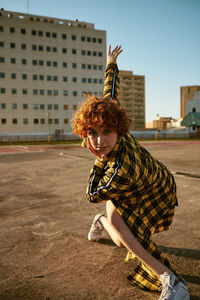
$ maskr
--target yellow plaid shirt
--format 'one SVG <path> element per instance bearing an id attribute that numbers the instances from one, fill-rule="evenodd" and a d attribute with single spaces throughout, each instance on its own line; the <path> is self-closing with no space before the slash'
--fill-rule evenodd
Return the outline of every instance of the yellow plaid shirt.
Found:
<path id="1" fill-rule="evenodd" d="M 169 170 L 160 162 L 156 159 L 132 137 L 129 132 L 121 136 L 118 136 L 116 144 L 108 156 L 109 160 L 105 162 L 100 162 L 97 158 L 91 171 L 86 194 L 88 199 L 92 203 L 97 203 L 102 201 L 111 200 L 121 216 L 142 245 L 146 249 L 154 256 L 164 263 L 166 266 L 171 267 L 165 256 L 161 253 L 151 238 L 152 234 L 169 229 L 174 213 L 174 208 L 177 203 L 176 194 L 176 185 L 173 177 Z M 141 261 L 135 270 L 128 278 L 131 282 L 146 290 L 156 290 L 160 284 L 159 278 L 148 269 Z M 104 96 L 107 99 L 118 99 L 119 74 L 116 63 L 112 63 L 107 66 L 105 79 Z"/>

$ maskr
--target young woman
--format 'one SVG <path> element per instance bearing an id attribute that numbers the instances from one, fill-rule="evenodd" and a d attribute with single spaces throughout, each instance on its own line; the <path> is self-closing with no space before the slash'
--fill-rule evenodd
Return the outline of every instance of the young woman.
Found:
<path id="1" fill-rule="evenodd" d="M 172 221 L 177 200 L 176 195 L 176 185 L 173 177 L 169 170 L 138 143 L 129 132 L 130 123 L 125 111 L 118 101 L 119 74 L 116 62 L 118 56 L 123 50 L 117 46 L 112 52 L 109 45 L 104 90 L 104 98 L 91 97 L 81 105 L 73 117 L 72 124 L 73 133 L 83 137 L 88 148 L 97 158 L 90 174 L 87 190 L 87 198 L 92 203 L 106 201 L 106 214 L 96 214 L 88 236 L 89 241 L 98 241 L 101 237 L 103 229 L 107 230 L 112 239 L 117 245 L 128 249 L 127 259 L 136 255 L 140 262 L 136 268 L 128 277 L 129 281 L 145 290 L 162 290 L 160 299 L 186 300 L 190 299 L 187 286 L 184 280 L 173 271 L 168 260 L 159 250 L 157 246 L 152 240 L 152 235 L 169 229 Z"/>

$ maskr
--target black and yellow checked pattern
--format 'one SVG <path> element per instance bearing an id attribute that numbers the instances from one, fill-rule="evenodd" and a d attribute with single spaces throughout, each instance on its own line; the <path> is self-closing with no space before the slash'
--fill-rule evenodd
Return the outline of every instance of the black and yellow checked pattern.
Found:
<path id="1" fill-rule="evenodd" d="M 90 202 L 95 203 L 108 200 L 112 201 L 118 212 L 129 227 L 134 235 L 145 249 L 147 249 L 154 257 L 158 259 L 170 269 L 170 264 L 166 257 L 161 253 L 156 245 L 152 240 L 152 234 L 160 232 L 168 229 L 172 221 L 174 213 L 174 209 L 177 202 L 176 195 L 176 185 L 173 176 L 165 166 L 156 159 L 133 138 L 129 132 L 122 136 L 118 136 L 117 143 L 109 155 L 109 160 L 103 163 L 96 160 L 93 168 L 90 174 L 87 190 L 87 197 Z M 135 270 L 128 277 L 131 283 L 135 284 L 141 288 L 147 290 L 157 290 L 161 284 L 159 278 L 146 266 L 140 261 Z M 118 85 L 119 83 L 117 65 L 113 63 L 107 66 L 104 92 L 105 98 L 117 98 Z"/>

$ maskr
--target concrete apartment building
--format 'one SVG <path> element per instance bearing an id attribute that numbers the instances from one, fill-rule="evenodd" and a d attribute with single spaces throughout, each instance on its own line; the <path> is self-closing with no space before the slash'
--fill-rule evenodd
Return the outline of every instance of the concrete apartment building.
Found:
<path id="1" fill-rule="evenodd" d="M 183 118 L 185 117 L 187 113 L 186 112 L 187 103 L 188 101 L 192 101 L 194 97 L 196 92 L 199 91 L 200 91 L 200 86 L 196 85 L 197 86 L 184 86 L 180 87 L 180 98 L 181 114 L 181 118 Z"/>
<path id="2" fill-rule="evenodd" d="M 71 128 L 70 119 L 79 102 L 88 94 L 102 95 L 104 80 L 104 73 L 106 61 L 106 32 L 101 30 L 95 30 L 94 24 L 83 22 L 41 16 L 1 10 L 0 11 L 0 133 L 28 133 L 32 134 L 41 133 L 46 133 L 58 131 L 71 132 Z"/>
<path id="3" fill-rule="evenodd" d="M 145 127 L 145 76 L 139 75 L 134 75 L 132 71 L 124 71 L 120 70 L 120 77 L 119 96 L 119 100 L 126 110 L 131 121 L 131 130 L 137 130 L 144 129 Z"/>

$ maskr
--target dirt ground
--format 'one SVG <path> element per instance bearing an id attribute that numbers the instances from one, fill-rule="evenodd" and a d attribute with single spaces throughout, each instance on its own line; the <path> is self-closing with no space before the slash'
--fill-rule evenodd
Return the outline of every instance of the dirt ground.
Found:
<path id="1" fill-rule="evenodd" d="M 135 287 L 130 285 L 126 277 L 132 270 L 136 262 L 125 263 L 124 258 L 127 253 L 126 249 L 116 247 L 105 232 L 102 241 L 98 243 L 89 242 L 86 237 L 95 213 L 104 211 L 104 204 L 89 204 L 84 196 L 89 172 L 94 160 L 94 156 L 79 145 L 58 145 L 56 146 L 21 146 L 0 147 L 0 168 L 1 172 L 0 181 L 0 300 L 18 299 L 23 300 L 62 300 L 67 299 L 74 300 L 103 299 L 125 300 L 132 299 L 148 300 L 160 298 L 158 293 L 145 292 Z M 188 284 L 192 300 L 200 299 L 200 141 L 148 141 L 140 143 L 156 157 L 162 161 L 174 174 L 177 184 L 179 205 L 176 210 L 174 221 L 169 231 L 155 235 L 154 239 L 167 256 L 174 267 L 185 279 Z"/>

